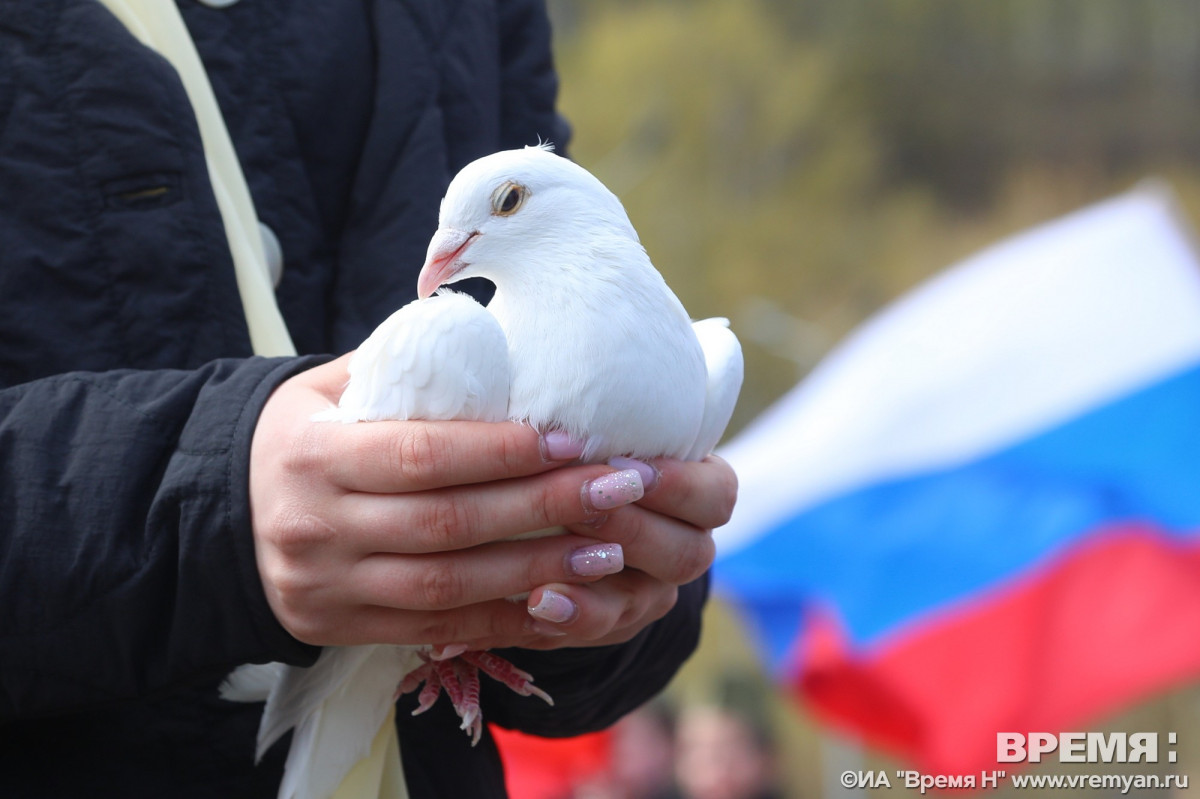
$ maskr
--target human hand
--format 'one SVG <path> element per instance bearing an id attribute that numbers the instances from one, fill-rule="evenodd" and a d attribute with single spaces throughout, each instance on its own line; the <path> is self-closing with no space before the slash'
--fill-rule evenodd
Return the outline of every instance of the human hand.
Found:
<path id="1" fill-rule="evenodd" d="M 550 436 L 541 440 L 528 425 L 461 422 L 374 422 L 355 424 L 310 421 L 313 414 L 335 403 L 347 379 L 345 357 L 294 376 L 276 388 L 260 414 L 251 445 L 250 503 L 257 564 L 269 604 L 283 627 L 299 640 L 316 645 L 461 643 L 480 648 L 538 644 L 544 640 L 523 604 L 504 599 L 546 584 L 574 586 L 621 568 L 620 549 L 589 534 L 582 521 L 599 517 L 586 498 L 608 480 L 630 489 L 609 502 L 632 502 L 642 495 L 637 471 L 617 472 L 603 465 L 563 467 L 581 452 L 581 445 Z M 579 610 L 576 628 L 587 633 L 610 625 L 613 595 L 655 593 L 636 604 L 662 607 L 663 591 L 645 592 L 639 584 L 606 590 Z M 636 516 L 637 524 L 618 523 L 642 560 L 669 549 L 638 540 L 638 530 L 652 525 L 641 514 L 651 514 L 683 489 L 696 490 L 695 481 L 675 478 L 673 467 L 665 468 L 662 495 Z M 520 541 L 501 540 L 514 534 L 567 524 L 575 533 Z"/>
<path id="2" fill-rule="evenodd" d="M 602 518 L 603 524 L 568 525 L 568 529 L 621 545 L 624 557 L 625 570 L 590 584 L 556 584 L 539 587 L 529 595 L 528 606 L 535 619 L 534 631 L 549 637 L 524 644 L 531 648 L 610 644 L 627 641 L 646 626 L 665 615 L 676 603 L 678 587 L 699 577 L 711 566 L 715 551 L 710 530 L 729 521 L 737 493 L 737 479 L 731 467 L 719 457 L 711 455 L 699 463 L 659 458 L 643 465 L 623 458 L 609 462 L 618 467 L 636 466 L 644 476 L 645 496 L 639 502 L 616 509 Z"/>

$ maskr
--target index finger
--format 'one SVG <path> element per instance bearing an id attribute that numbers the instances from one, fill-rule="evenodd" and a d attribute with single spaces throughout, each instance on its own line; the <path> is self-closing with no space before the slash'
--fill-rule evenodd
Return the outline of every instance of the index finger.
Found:
<path id="1" fill-rule="evenodd" d="M 533 427 L 511 422 L 493 423 L 465 421 L 413 421 L 362 422 L 351 424 L 335 422 L 313 422 L 311 433 L 313 442 L 324 454 L 325 474 L 331 483 L 346 490 L 369 493 L 404 493 L 532 475 L 551 470 L 570 461 L 561 447 L 548 447 Z"/>

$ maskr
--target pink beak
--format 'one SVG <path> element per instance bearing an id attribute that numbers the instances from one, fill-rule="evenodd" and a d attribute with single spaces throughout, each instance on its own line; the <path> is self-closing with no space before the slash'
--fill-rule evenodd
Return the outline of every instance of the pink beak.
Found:
<path id="1" fill-rule="evenodd" d="M 439 228 L 431 240 L 427 253 L 427 257 L 418 277 L 417 288 L 418 297 L 422 299 L 427 298 L 440 286 L 453 280 L 455 275 L 468 265 L 462 258 L 465 251 L 478 234 L 466 232 L 450 228 Z"/>

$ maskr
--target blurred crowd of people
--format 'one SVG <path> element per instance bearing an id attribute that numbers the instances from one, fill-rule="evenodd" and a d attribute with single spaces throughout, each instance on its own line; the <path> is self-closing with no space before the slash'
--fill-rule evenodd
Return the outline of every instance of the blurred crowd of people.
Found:
<path id="1" fill-rule="evenodd" d="M 767 691 L 754 679 L 737 677 L 726 679 L 707 700 L 677 706 L 664 699 L 656 700 L 626 716 L 612 728 L 610 769 L 576 786 L 569 799 L 784 799 L 786 795 L 779 779 L 776 744 Z"/>

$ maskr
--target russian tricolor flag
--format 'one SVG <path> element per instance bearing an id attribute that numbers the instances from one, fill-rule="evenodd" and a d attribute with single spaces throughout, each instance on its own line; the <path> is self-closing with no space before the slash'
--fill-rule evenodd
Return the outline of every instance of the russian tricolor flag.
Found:
<path id="1" fill-rule="evenodd" d="M 995 765 L 997 732 L 1071 730 L 1116 707 L 1200 675 L 1200 266 L 1190 235 L 1165 191 L 1145 187 L 1007 240 L 941 274 L 868 322 L 798 386 L 722 451 L 738 471 L 742 489 L 732 523 L 718 532 L 717 586 L 751 620 L 778 674 L 801 692 L 819 716 L 909 760 L 930 773 L 964 773 Z"/>

